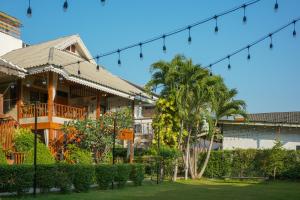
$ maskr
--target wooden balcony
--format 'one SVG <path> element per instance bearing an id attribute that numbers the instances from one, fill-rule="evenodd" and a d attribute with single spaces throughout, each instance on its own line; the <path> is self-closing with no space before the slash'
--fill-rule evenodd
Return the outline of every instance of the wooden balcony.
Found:
<path id="1" fill-rule="evenodd" d="M 53 103 L 52 116 L 54 117 L 58 117 L 70 119 L 84 119 L 86 115 L 86 110 L 83 106 L 82 108 L 71 106 Z M 21 119 L 24 118 L 33 118 L 35 113 L 35 107 L 34 103 L 29 105 L 21 106 L 19 116 Z M 36 105 L 37 113 L 37 117 L 44 117 L 48 116 L 48 104 L 46 103 L 40 103 Z"/>

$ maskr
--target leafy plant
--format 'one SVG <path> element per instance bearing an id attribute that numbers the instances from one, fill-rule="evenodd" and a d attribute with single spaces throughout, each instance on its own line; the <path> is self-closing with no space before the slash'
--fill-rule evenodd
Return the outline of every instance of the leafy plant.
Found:
<path id="1" fill-rule="evenodd" d="M 121 188 L 125 186 L 127 181 L 129 180 L 130 173 L 131 169 L 131 166 L 128 164 L 118 164 L 114 165 L 116 166 L 116 175 L 114 180 L 117 182 L 119 188 Z"/>
<path id="2" fill-rule="evenodd" d="M 90 188 L 91 184 L 93 183 L 94 175 L 95 175 L 94 166 L 90 165 L 83 165 L 79 164 L 77 165 L 73 165 L 74 176 L 73 179 L 73 183 L 76 192 L 87 192 Z"/>
<path id="3" fill-rule="evenodd" d="M 92 162 L 92 157 L 90 152 L 86 150 L 82 149 L 81 149 L 73 144 L 70 144 L 67 146 L 68 152 L 66 156 L 66 161 L 70 163 L 77 164 L 91 164 Z"/>
<path id="4" fill-rule="evenodd" d="M 138 164 L 131 164 L 131 167 L 130 180 L 132 180 L 136 186 L 141 186 L 144 179 L 145 169 L 144 165 L 142 164 L 136 163 Z"/>
<path id="5" fill-rule="evenodd" d="M 37 164 L 51 164 L 55 163 L 55 160 L 50 151 L 49 148 L 47 148 L 45 144 L 38 142 L 37 145 Z M 34 148 L 31 148 L 25 155 L 24 164 L 33 164 L 34 160 Z"/>
<path id="6" fill-rule="evenodd" d="M 1 147 L 0 148 L 0 165 L 6 165 L 7 163 L 6 157 L 4 152 L 3 151 Z"/>
<path id="7" fill-rule="evenodd" d="M 15 129 L 14 136 L 14 145 L 16 149 L 16 151 L 21 152 L 26 152 L 33 148 L 34 146 L 34 135 L 30 129 L 22 128 L 17 128 L 19 129 Z"/>

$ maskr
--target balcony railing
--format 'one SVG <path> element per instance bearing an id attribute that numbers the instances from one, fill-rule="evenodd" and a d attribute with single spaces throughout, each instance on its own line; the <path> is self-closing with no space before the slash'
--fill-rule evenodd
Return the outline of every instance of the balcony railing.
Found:
<path id="1" fill-rule="evenodd" d="M 84 107 L 82 108 L 71 106 L 53 103 L 53 111 L 52 116 L 57 117 L 59 117 L 71 119 L 81 119 L 85 118 L 86 114 L 86 111 Z M 33 104 L 29 104 L 31 105 L 26 105 L 21 107 L 20 112 L 20 118 L 33 118 L 35 113 L 35 105 Z M 41 117 L 48 116 L 48 104 L 46 103 L 40 103 L 36 105 L 37 113 L 37 117 Z"/>

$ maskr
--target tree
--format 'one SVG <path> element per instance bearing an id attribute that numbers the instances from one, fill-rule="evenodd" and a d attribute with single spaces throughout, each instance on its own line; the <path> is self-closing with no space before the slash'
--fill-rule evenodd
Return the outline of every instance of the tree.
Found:
<path id="1" fill-rule="evenodd" d="M 246 111 L 245 112 L 246 105 L 244 101 L 242 100 L 236 100 L 234 99 L 237 94 L 237 90 L 235 89 L 228 89 L 220 77 L 217 77 L 220 79 L 219 83 L 215 88 L 213 97 L 211 99 L 211 109 L 213 113 L 214 116 L 212 118 L 214 123 L 211 124 L 210 137 L 210 143 L 206 157 L 201 170 L 198 176 L 200 178 L 203 176 L 209 160 L 215 135 L 220 133 L 219 129 L 217 127 L 219 120 L 223 118 L 223 117 L 227 117 L 239 115 L 245 117 L 243 118 L 247 118 Z"/>
<path id="2" fill-rule="evenodd" d="M 272 176 L 275 181 L 277 174 L 281 172 L 284 166 L 284 160 L 283 160 L 285 152 L 283 149 L 282 144 L 278 139 L 277 141 L 276 139 L 275 144 L 269 151 L 267 155 L 267 171 L 268 175 Z"/>

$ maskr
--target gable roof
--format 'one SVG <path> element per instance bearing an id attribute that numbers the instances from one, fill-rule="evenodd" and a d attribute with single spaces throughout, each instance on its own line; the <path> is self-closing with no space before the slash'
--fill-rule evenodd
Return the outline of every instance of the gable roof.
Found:
<path id="1" fill-rule="evenodd" d="M 105 87 L 111 89 L 105 91 L 109 92 L 113 90 L 119 91 L 113 94 L 120 95 L 120 93 L 124 93 L 122 97 L 128 98 L 141 93 L 149 97 L 146 93 L 139 88 L 131 84 L 117 76 L 113 75 L 102 67 L 98 70 L 96 70 L 96 63 L 92 60 L 88 60 L 92 57 L 82 41 L 78 35 L 69 36 L 60 38 L 46 42 L 11 51 L 1 57 L 6 60 L 15 64 L 25 69 L 30 73 L 38 73 L 37 69 L 40 69 L 50 65 L 53 68 L 57 68 L 55 72 L 60 73 L 64 73 L 65 78 L 69 78 L 73 80 L 81 80 L 81 84 L 88 85 L 87 82 L 90 82 L 92 86 L 99 84 L 101 88 Z M 80 50 L 83 55 L 82 57 L 72 53 L 65 51 L 65 48 L 75 43 L 80 49 Z M 80 69 L 81 74 L 78 76 L 78 69 Z M 95 87 L 93 88 L 99 89 L 99 87 Z M 79 64 L 76 62 L 80 61 Z"/>

